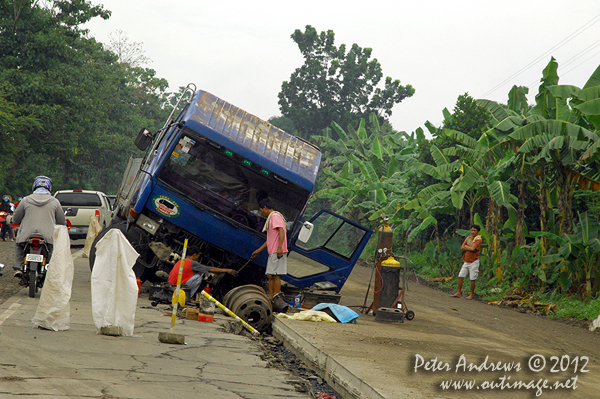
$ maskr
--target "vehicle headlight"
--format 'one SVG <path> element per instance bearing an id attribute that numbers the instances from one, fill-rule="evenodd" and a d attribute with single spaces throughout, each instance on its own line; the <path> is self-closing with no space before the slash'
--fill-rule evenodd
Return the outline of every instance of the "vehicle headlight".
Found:
<path id="1" fill-rule="evenodd" d="M 138 219 L 137 221 L 137 225 L 144 230 L 153 235 L 155 234 L 159 226 L 158 222 L 142 214 L 141 214 Z"/>

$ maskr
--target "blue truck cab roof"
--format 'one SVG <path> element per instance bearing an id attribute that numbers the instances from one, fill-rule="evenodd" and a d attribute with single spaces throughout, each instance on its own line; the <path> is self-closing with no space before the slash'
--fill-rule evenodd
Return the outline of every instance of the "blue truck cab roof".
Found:
<path id="1" fill-rule="evenodd" d="M 190 105 L 183 115 L 180 121 L 187 127 L 201 134 L 208 139 L 220 145 L 224 146 L 271 171 L 281 177 L 289 180 L 311 192 L 313 191 L 321 159 L 321 153 L 318 147 L 302 139 L 289 134 L 273 125 L 205 91 L 199 90 L 195 94 Z"/>

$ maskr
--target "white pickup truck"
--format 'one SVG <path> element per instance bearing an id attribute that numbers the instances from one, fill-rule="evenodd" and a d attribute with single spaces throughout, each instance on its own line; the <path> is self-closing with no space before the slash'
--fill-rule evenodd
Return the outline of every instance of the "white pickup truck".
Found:
<path id="1" fill-rule="evenodd" d="M 70 224 L 69 235 L 71 239 L 79 239 L 86 238 L 90 222 L 90 216 L 96 217 L 101 227 L 104 228 L 110 224 L 112 217 L 112 209 L 109 200 L 105 194 L 99 191 L 79 190 L 61 190 L 54 194 L 55 198 L 59 200 L 66 217 Z"/>

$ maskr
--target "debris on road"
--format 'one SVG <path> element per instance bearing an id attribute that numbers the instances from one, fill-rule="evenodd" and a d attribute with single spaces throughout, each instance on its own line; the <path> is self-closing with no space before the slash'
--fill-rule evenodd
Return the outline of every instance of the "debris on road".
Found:
<path id="1" fill-rule="evenodd" d="M 533 296 L 523 290 L 516 289 L 508 291 L 501 300 L 488 302 L 491 305 L 510 307 L 526 310 L 530 310 L 533 312 L 540 312 L 546 314 L 552 312 L 556 312 L 559 308 L 554 304 L 549 304 L 535 301 Z"/>

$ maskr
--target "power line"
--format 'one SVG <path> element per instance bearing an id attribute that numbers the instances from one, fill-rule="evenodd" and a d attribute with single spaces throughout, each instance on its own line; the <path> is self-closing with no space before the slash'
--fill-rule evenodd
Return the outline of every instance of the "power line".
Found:
<path id="1" fill-rule="evenodd" d="M 567 74 L 580 66 L 596 56 L 596 55 L 600 54 L 600 50 L 593 55 L 582 62 L 569 70 L 563 73 L 563 76 Z"/>
<path id="2" fill-rule="evenodd" d="M 563 64 L 560 66 L 565 67 L 571 64 L 600 45 L 600 39 L 590 45 L 570 58 Z M 577 68 L 594 57 L 600 53 L 599 51 L 593 55 L 580 63 L 576 66 L 561 74 L 563 76 Z M 526 86 L 530 88 L 539 82 L 539 80 L 537 80 Z"/>
<path id="3" fill-rule="evenodd" d="M 570 41 L 598 22 L 600 21 L 600 14 L 596 15 L 596 16 L 576 30 L 557 44 L 545 52 L 534 60 L 506 79 L 482 95 L 477 98 L 482 98 L 492 93 L 514 78 L 530 68 L 534 65 L 540 60 L 548 55 L 553 51 L 563 46 Z"/>
<path id="4" fill-rule="evenodd" d="M 571 64 L 584 55 L 588 53 L 600 45 L 600 39 L 599 39 L 591 45 L 587 47 L 583 50 L 576 54 L 565 62 L 565 63 L 560 65 L 564 68 L 570 64 Z"/>

